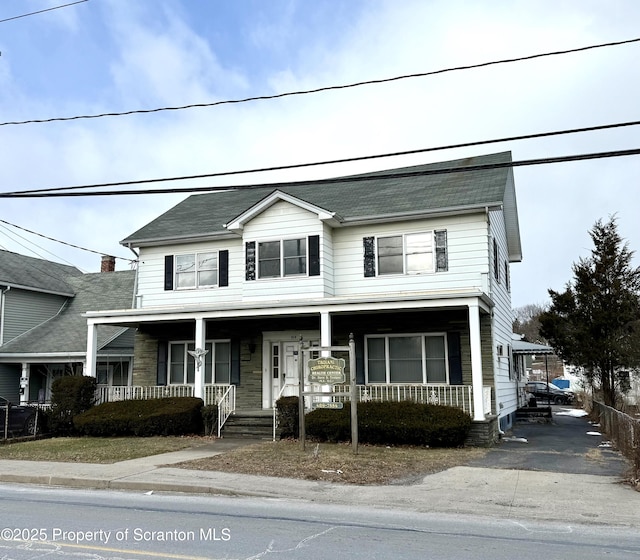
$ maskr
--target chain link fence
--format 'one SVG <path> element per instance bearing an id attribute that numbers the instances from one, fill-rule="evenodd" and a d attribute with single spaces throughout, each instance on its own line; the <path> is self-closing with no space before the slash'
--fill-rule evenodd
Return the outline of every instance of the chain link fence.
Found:
<path id="1" fill-rule="evenodd" d="M 634 470 L 633 478 L 637 485 L 640 478 L 640 419 L 636 419 L 627 414 L 605 405 L 595 400 L 591 402 L 592 413 L 599 418 L 601 430 L 607 434 L 615 443 L 620 452 L 632 462 Z"/>

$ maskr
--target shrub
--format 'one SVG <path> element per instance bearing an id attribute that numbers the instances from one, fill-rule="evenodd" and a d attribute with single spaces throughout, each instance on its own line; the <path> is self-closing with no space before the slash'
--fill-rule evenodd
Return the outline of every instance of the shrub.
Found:
<path id="1" fill-rule="evenodd" d="M 201 412 L 204 403 L 200 398 L 188 397 L 174 397 L 170 398 L 109 402 L 96 406 L 74 418 L 74 425 L 80 434 L 92 436 L 131 436 L 178 435 L 193 433 L 202 433 L 203 425 L 203 418 Z"/>
<path id="2" fill-rule="evenodd" d="M 403 401 L 404 402 L 370 402 L 358 404 L 358 437 L 360 442 L 377 445 L 412 445 L 436 447 L 457 447 L 463 445 L 471 427 L 471 418 L 461 410 L 451 407 Z M 330 441 L 334 442 L 350 440 L 350 403 L 346 403 L 342 410 L 316 409 L 306 415 L 306 433 L 312 438 L 322 441 Z"/>
<path id="3" fill-rule="evenodd" d="M 278 427 L 281 439 L 290 438 L 299 438 L 299 397 L 293 396 L 282 397 L 276 401 L 276 408 L 278 423 Z"/>
<path id="4" fill-rule="evenodd" d="M 218 412 L 218 406 L 214 404 L 212 405 L 202 406 L 201 412 L 205 435 L 212 435 L 217 432 Z"/>
<path id="5" fill-rule="evenodd" d="M 92 407 L 95 401 L 96 381 L 95 377 L 81 376 L 64 376 L 54 379 L 51 388 L 51 409 L 47 415 L 47 424 L 49 431 L 55 435 L 71 435 L 74 431 L 73 420 L 75 416 L 88 410 Z"/>

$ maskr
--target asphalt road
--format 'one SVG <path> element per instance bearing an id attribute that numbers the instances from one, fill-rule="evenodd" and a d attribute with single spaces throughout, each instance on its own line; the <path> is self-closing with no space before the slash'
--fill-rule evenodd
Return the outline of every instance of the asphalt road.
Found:
<path id="1" fill-rule="evenodd" d="M 591 424 L 587 417 L 574 417 L 567 415 L 572 409 L 566 406 L 552 405 L 553 414 L 551 423 L 517 423 L 511 432 L 502 439 L 499 445 L 489 451 L 486 456 L 469 464 L 471 466 L 490 468 L 544 471 L 555 473 L 580 474 L 623 477 L 630 466 L 627 460 L 611 446 L 605 435 L 598 435 L 599 427 Z"/>
<path id="2" fill-rule="evenodd" d="M 263 558 L 316 560 L 339 559 L 447 559 L 536 560 L 541 557 L 580 560 L 608 558 L 637 560 L 640 554 L 640 536 L 633 530 L 601 526 L 478 518 L 469 516 L 413 513 L 369 508 L 321 505 L 289 500 L 145 494 L 13 486 L 0 486 L 1 513 L 0 530 L 0 557 L 4 560 L 31 560 L 47 558 L 105 560 L 152 559 L 259 559 Z"/>

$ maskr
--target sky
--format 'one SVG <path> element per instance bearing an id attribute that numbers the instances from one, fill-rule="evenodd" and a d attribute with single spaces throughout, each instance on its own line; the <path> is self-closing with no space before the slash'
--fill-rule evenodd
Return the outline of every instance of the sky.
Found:
<path id="1" fill-rule="evenodd" d="M 0 192 L 8 192 L 206 174 L 387 154 L 531 134 L 640 120 L 640 42 L 310 94 L 179 110 L 40 123 L 6 124 L 16 122 L 213 103 L 391 78 L 639 38 L 640 3 L 635 0 L 521 0 L 497 2 L 493 0 L 240 0 L 232 1 L 160 0 L 92 0 L 16 19 L 10 18 L 66 4 L 74 0 L 1 0 L 0 20 Z M 511 266 L 512 307 L 548 303 L 548 289 L 562 290 L 572 278 L 571 264 L 591 253 L 590 231 L 596 221 L 616 216 L 619 232 L 635 253 L 634 266 L 639 266 L 640 236 L 640 155 L 515 168 L 514 173 L 524 260 Z M 127 269 L 134 255 L 118 242 L 185 198 L 185 193 L 123 196 L 0 199 L 0 248 L 74 265 L 87 272 L 99 272 L 100 253 L 118 256 L 117 269 Z M 514 161 L 640 148 L 637 125 L 607 130 L 484 145 L 268 173 L 140 185 L 134 188 L 222 185 L 312 179 L 400 167 L 510 150 Z M 89 252 L 50 241 L 15 226 L 97 252 Z"/>

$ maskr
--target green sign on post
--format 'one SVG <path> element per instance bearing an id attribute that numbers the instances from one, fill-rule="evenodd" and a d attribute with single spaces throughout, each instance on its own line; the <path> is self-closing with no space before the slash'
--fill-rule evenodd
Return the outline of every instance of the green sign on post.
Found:
<path id="1" fill-rule="evenodd" d="M 344 384 L 346 379 L 344 370 L 345 368 L 345 360 L 331 357 L 322 357 L 320 358 L 308 360 L 309 373 L 308 378 L 310 383 L 314 383 L 326 385 Z"/>

